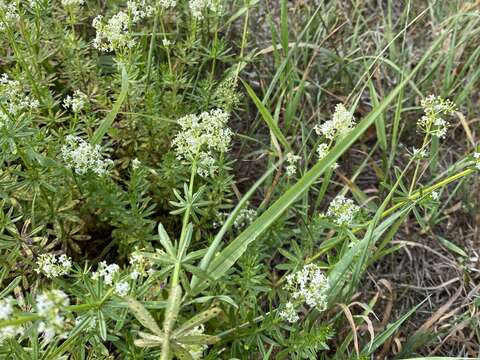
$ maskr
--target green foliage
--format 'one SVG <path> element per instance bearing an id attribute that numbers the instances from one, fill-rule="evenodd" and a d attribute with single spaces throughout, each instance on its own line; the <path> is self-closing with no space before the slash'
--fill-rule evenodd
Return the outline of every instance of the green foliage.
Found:
<path id="1" fill-rule="evenodd" d="M 386 2 L 388 16 L 367 19 L 368 9 L 339 2 L 275 2 L 273 7 L 261 1 L 179 0 L 90 1 L 72 0 L 18 0 L 0 2 L 0 145 L 0 358 L 10 359 L 365 359 L 375 355 L 423 305 L 423 301 L 379 331 L 373 328 L 375 302 L 359 296 L 368 268 L 402 247 L 391 243 L 404 222 L 415 223 L 425 232 L 435 232 L 435 226 L 444 220 L 442 211 L 480 168 L 480 155 L 474 151 L 454 159 L 442 155 L 457 117 L 475 107 L 469 95 L 478 83 L 478 49 L 473 47 L 480 17 L 461 2 L 399 5 L 392 23 L 392 1 Z M 408 357 L 436 337 L 427 332 L 409 340 L 400 355 Z M 468 251 L 443 234 L 436 236 L 444 247 L 467 262 Z M 423 39 L 418 49 L 411 49 L 412 34 L 430 24 L 433 36 Z M 368 27 L 373 20 L 382 23 L 373 35 Z M 358 336 L 367 327 L 371 336 Z"/>

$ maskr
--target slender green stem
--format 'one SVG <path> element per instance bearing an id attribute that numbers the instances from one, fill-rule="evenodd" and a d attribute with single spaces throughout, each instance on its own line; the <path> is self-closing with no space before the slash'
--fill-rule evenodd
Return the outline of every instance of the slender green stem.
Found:
<path id="1" fill-rule="evenodd" d="M 150 83 L 151 71 L 153 55 L 155 41 L 159 18 L 160 16 L 160 12 L 157 7 L 157 9 L 155 13 L 155 15 L 152 33 L 150 41 L 148 56 L 147 61 L 147 72 L 146 87 L 145 94 L 146 92 L 147 94 Z"/>

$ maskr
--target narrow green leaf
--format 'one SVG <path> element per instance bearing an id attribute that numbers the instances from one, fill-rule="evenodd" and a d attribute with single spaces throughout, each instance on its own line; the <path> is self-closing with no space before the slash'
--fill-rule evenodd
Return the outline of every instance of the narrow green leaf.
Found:
<path id="1" fill-rule="evenodd" d="M 99 144 L 104 136 L 110 128 L 113 123 L 126 97 L 128 92 L 129 82 L 128 75 L 124 64 L 120 64 L 122 80 L 121 89 L 119 96 L 114 104 L 112 109 L 107 115 L 94 133 L 91 139 L 91 143 L 94 145 Z"/>
<path id="2" fill-rule="evenodd" d="M 152 316 L 145 308 L 141 303 L 134 299 L 130 297 L 125 297 L 126 303 L 127 301 L 128 306 L 132 311 L 137 320 L 145 327 L 150 330 L 155 334 L 159 336 L 163 336 L 163 333 L 159 327 L 155 320 Z"/>
<path id="3" fill-rule="evenodd" d="M 180 335 L 195 327 L 204 323 L 215 317 L 216 317 L 221 313 L 221 309 L 219 308 L 214 308 L 207 310 L 193 317 L 180 326 L 177 330 L 174 331 L 174 335 L 175 337 Z"/>
<path id="4" fill-rule="evenodd" d="M 21 276 L 18 276 L 7 285 L 0 293 L 0 299 L 2 299 L 4 297 L 9 293 L 19 284 L 21 280 Z"/>
<path id="5" fill-rule="evenodd" d="M 193 335 L 183 336 L 175 338 L 175 340 L 182 344 L 203 344 L 210 345 L 214 344 L 220 340 L 221 339 L 217 336 L 207 335 L 201 334 L 199 335 Z"/>
<path id="6" fill-rule="evenodd" d="M 278 125 L 273 118 L 270 112 L 261 101 L 257 96 L 254 91 L 245 81 L 241 80 L 247 92 L 255 104 L 261 115 L 264 120 L 269 128 L 273 136 L 284 146 L 287 151 L 292 150 L 290 145 L 281 131 Z"/>
<path id="7" fill-rule="evenodd" d="M 107 337 L 107 328 L 104 315 L 102 311 L 100 310 L 97 311 L 98 325 L 99 331 L 101 339 L 104 341 L 106 341 Z"/>
<path id="8" fill-rule="evenodd" d="M 174 247 L 167 232 L 165 230 L 163 226 L 163 224 L 159 223 L 158 226 L 158 231 L 160 243 L 161 243 L 168 255 L 169 255 L 173 258 L 177 257 L 176 256 L 175 252 Z"/>
<path id="9" fill-rule="evenodd" d="M 378 335 L 370 345 L 362 350 L 361 355 L 364 356 L 369 356 L 374 353 L 374 351 L 385 343 L 398 329 L 402 325 L 419 307 L 425 303 L 428 298 L 427 298 L 413 308 L 401 317 L 397 321 L 393 323 L 388 325 L 385 331 Z"/>

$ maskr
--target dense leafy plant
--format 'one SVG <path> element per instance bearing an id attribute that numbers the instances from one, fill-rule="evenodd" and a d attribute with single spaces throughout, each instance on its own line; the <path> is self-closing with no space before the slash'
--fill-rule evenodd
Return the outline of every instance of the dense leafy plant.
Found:
<path id="1" fill-rule="evenodd" d="M 368 266 L 400 248 L 390 243 L 404 220 L 414 216 L 421 225 L 435 218 L 443 188 L 478 171 L 480 155 L 474 151 L 437 175 L 427 169 L 438 166 L 441 146 L 456 108 L 453 101 L 422 91 L 432 81 L 432 71 L 442 60 L 441 47 L 460 21 L 478 25 L 478 16 L 465 11 L 439 25 L 437 36 L 411 69 L 399 70 L 398 82 L 380 97 L 370 77 L 385 48 L 374 57 L 362 56 L 361 61 L 327 52 L 318 65 L 330 69 L 349 61 L 351 70 L 320 85 L 295 68 L 310 58 L 309 70 L 320 50 L 321 37 L 339 9 L 333 2 L 301 7 L 302 29 L 294 43 L 289 43 L 288 1 L 281 1 L 279 32 L 272 20 L 273 47 L 258 51 L 249 44 L 249 20 L 259 5 L 259 1 L 179 0 L 86 1 L 82 0 L 0 1 L 1 56 L 0 101 L 0 253 L 0 355 L 7 359 L 231 359 L 269 359 L 368 358 L 395 332 L 416 308 L 375 335 L 358 337 L 357 327 L 371 322 L 373 304 L 353 300 Z M 377 196 L 370 198 L 354 182 L 365 168 L 368 161 L 358 163 L 345 187 L 338 186 L 345 153 L 374 126 L 377 137 L 372 152 L 382 149 L 382 164 L 375 167 L 382 176 Z M 343 93 L 339 79 L 365 69 L 365 76 L 356 75 L 349 97 L 323 107 L 321 114 L 308 108 L 318 100 L 317 87 Z M 272 52 L 276 68 L 262 100 L 249 72 L 267 54 Z M 418 119 L 415 147 L 398 155 L 407 105 Z M 412 20 L 405 21 L 398 37 L 425 15 L 427 8 Z M 444 90 L 460 107 L 465 98 Z M 396 165 L 397 155 L 408 159 L 405 166 Z M 422 99 L 405 95 L 411 86 Z M 253 175 L 244 163 L 254 162 Z M 423 84 L 421 92 L 415 85 L 416 79 Z"/>

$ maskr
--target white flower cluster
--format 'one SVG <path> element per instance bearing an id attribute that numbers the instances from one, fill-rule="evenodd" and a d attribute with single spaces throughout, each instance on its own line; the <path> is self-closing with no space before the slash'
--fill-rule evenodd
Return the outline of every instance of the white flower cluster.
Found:
<path id="1" fill-rule="evenodd" d="M 234 227 L 238 229 L 241 229 L 251 224 L 257 215 L 257 211 L 253 209 L 249 208 L 246 208 L 242 209 L 237 217 L 234 222 Z"/>
<path id="2" fill-rule="evenodd" d="M 181 130 L 172 141 L 172 145 L 175 149 L 178 159 L 184 159 L 189 161 L 198 160 L 197 173 L 203 177 L 214 175 L 217 169 L 215 162 L 214 151 L 222 153 L 229 150 L 230 145 L 233 133 L 227 126 L 229 114 L 220 109 L 215 109 L 208 112 L 204 112 L 199 115 L 192 114 L 185 116 L 178 120 Z"/>
<path id="3" fill-rule="evenodd" d="M 203 354 L 204 352 L 208 347 L 207 345 L 203 344 L 185 344 L 184 346 L 194 360 L 198 360 L 203 358 Z M 205 329 L 203 324 L 202 324 L 193 328 L 189 331 L 185 333 L 185 336 L 190 336 L 194 337 L 196 336 L 200 336 L 204 334 Z"/>
<path id="4" fill-rule="evenodd" d="M 38 107 L 39 102 L 26 95 L 20 82 L 15 80 L 10 80 L 7 74 L 2 74 L 0 77 L 0 100 L 3 106 L 0 109 L 0 125 L 7 123 L 9 121 L 16 120 L 25 113 Z"/>
<path id="5" fill-rule="evenodd" d="M 449 125 L 447 121 L 441 117 L 451 115 L 455 110 L 455 105 L 449 100 L 445 100 L 440 97 L 432 95 L 430 95 L 420 102 L 425 114 L 417 121 L 417 126 L 420 132 L 441 138 L 446 136 Z"/>
<path id="6" fill-rule="evenodd" d="M 63 102 L 63 107 L 67 109 L 70 108 L 74 113 L 78 113 L 85 108 L 85 107 L 88 103 L 88 96 L 79 90 L 75 90 L 73 96 L 67 95 Z"/>
<path id="7" fill-rule="evenodd" d="M 237 90 L 238 82 L 236 72 L 232 72 L 222 80 L 215 91 L 214 95 L 214 99 L 218 102 L 223 109 L 228 110 L 232 109 L 239 103 L 240 99 L 240 95 Z"/>
<path id="8" fill-rule="evenodd" d="M 130 289 L 130 286 L 128 282 L 124 281 L 121 281 L 115 284 L 115 293 L 120 296 L 126 296 L 128 293 Z"/>
<path id="9" fill-rule="evenodd" d="M 329 148 L 328 144 L 324 143 L 322 143 L 318 145 L 316 150 L 317 152 L 318 160 L 320 160 L 322 159 L 328 154 Z"/>
<path id="10" fill-rule="evenodd" d="M 421 160 L 419 159 L 424 159 L 428 157 L 428 153 L 427 149 L 424 148 L 420 149 L 414 147 L 413 150 L 413 157 L 416 159 Z"/>
<path id="11" fill-rule="evenodd" d="M 72 262 L 70 258 L 63 254 L 58 257 L 52 254 L 41 254 L 36 262 L 37 266 L 36 273 L 42 273 L 48 278 L 53 278 L 68 274 L 72 266 Z"/>
<path id="12" fill-rule="evenodd" d="M 3 14 L 3 19 L 0 20 L 0 31 L 4 31 L 6 27 L 6 26 L 11 25 L 9 24 L 15 22 L 19 19 L 18 10 L 18 5 L 16 1 L 8 1 L 0 0 L 0 10 Z"/>
<path id="13" fill-rule="evenodd" d="M 279 313 L 281 317 L 290 322 L 299 321 L 298 311 L 299 307 L 305 303 L 312 308 L 316 308 L 320 311 L 324 311 L 327 306 L 327 300 L 329 288 L 328 280 L 320 268 L 314 264 L 308 264 L 295 273 L 291 274 L 286 277 L 286 284 L 283 288 L 288 291 L 290 299 L 285 305 L 284 310 Z"/>
<path id="14" fill-rule="evenodd" d="M 61 0 L 61 2 L 62 6 L 67 7 L 76 8 L 84 4 L 85 0 Z"/>
<path id="15" fill-rule="evenodd" d="M 111 17 L 107 22 L 103 22 L 103 16 L 99 15 L 94 18 L 92 25 L 96 31 L 96 36 L 93 42 L 94 48 L 105 52 L 123 50 L 127 48 L 131 48 L 136 44 L 132 34 L 130 31 L 130 27 L 153 14 L 155 10 L 154 6 L 150 5 L 148 0 L 129 0 L 127 3 L 127 7 L 126 11 L 120 11 Z"/>
<path id="16" fill-rule="evenodd" d="M 220 12 L 221 8 L 218 0 L 190 0 L 189 3 L 189 7 L 193 18 L 197 19 L 198 20 L 202 20 L 204 16 L 204 14 L 203 16 L 204 11 L 210 11 L 216 13 Z"/>
<path id="17" fill-rule="evenodd" d="M 85 174 L 90 171 L 100 176 L 106 175 L 108 166 L 113 165 L 113 161 L 109 159 L 104 159 L 101 153 L 101 147 L 98 145 L 93 146 L 76 136 L 69 135 L 65 138 L 67 144 L 62 147 L 61 152 L 61 158 L 65 161 L 67 166 L 75 170 L 76 174 Z"/>
<path id="18" fill-rule="evenodd" d="M 117 264 L 113 263 L 114 264 L 107 264 L 105 260 L 99 263 L 99 264 L 96 272 L 93 272 L 91 278 L 94 280 L 99 280 L 97 279 L 103 278 L 104 283 L 108 285 L 112 285 L 117 273 L 119 272 L 120 268 Z"/>
<path id="19" fill-rule="evenodd" d="M 147 17 L 151 16 L 154 12 L 155 10 L 153 6 L 148 3 L 150 1 L 146 0 L 130 0 L 128 1 L 127 2 L 127 8 L 131 14 L 131 18 L 133 23 L 136 23 Z"/>
<path id="20" fill-rule="evenodd" d="M 120 267 L 116 264 L 108 264 L 104 261 L 99 263 L 99 264 L 96 272 L 93 272 L 91 277 L 93 280 L 97 280 L 102 279 L 105 284 L 110 286 L 114 285 L 114 291 L 117 295 L 122 296 L 127 295 L 130 289 L 130 284 L 126 281 L 121 281 L 119 278 Z"/>
<path id="21" fill-rule="evenodd" d="M 176 6 L 176 0 L 158 0 L 158 5 L 162 8 L 164 9 L 173 8 Z"/>
<path id="22" fill-rule="evenodd" d="M 350 226 L 358 213 L 360 209 L 360 207 L 354 203 L 353 199 L 349 199 L 342 195 L 337 195 L 331 202 L 327 211 L 326 216 L 339 226 Z"/>
<path id="23" fill-rule="evenodd" d="M 130 255 L 129 263 L 133 269 L 130 276 L 134 281 L 141 276 L 144 277 L 148 277 L 146 276 L 151 275 L 156 271 L 152 267 L 152 262 L 139 253 L 135 252 Z"/>
<path id="24" fill-rule="evenodd" d="M 291 152 L 289 152 L 286 156 L 286 160 L 287 164 L 286 169 L 286 173 L 288 177 L 291 177 L 295 175 L 297 171 L 297 162 L 302 159 L 301 158 L 300 156 L 296 155 Z"/>
<path id="25" fill-rule="evenodd" d="M 36 309 L 38 314 L 44 318 L 39 324 L 38 331 L 43 333 L 44 342 L 51 342 L 56 335 L 65 336 L 65 318 L 63 314 L 64 310 L 69 304 L 69 300 L 67 295 L 63 291 L 54 289 L 45 291 L 41 294 L 37 295 L 36 300 Z"/>
<path id="26" fill-rule="evenodd" d="M 129 17 L 127 13 L 120 11 L 111 18 L 109 19 L 107 23 L 103 23 L 103 16 L 99 15 L 93 19 L 92 25 L 96 31 L 96 36 L 92 43 L 95 49 L 106 52 L 129 48 L 133 47 L 135 43 L 129 32 Z"/>
<path id="27" fill-rule="evenodd" d="M 479 152 L 475 152 L 473 155 L 474 161 L 475 161 L 475 165 L 478 170 L 480 170 L 480 154 Z"/>
<path id="28" fill-rule="evenodd" d="M 336 104 L 335 111 L 331 119 L 327 121 L 322 124 L 316 125 L 314 129 L 318 136 L 323 136 L 329 140 L 333 140 L 346 134 L 352 130 L 355 125 L 355 120 L 351 112 L 347 110 L 343 104 Z"/>
<path id="29" fill-rule="evenodd" d="M 14 299 L 10 296 L 0 300 L 0 320 L 9 320 L 14 312 Z M 23 333 L 23 327 L 14 325 L 11 325 L 0 328 L 0 344 L 7 339 L 22 335 Z"/>

